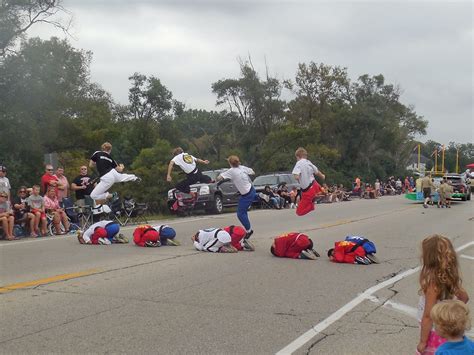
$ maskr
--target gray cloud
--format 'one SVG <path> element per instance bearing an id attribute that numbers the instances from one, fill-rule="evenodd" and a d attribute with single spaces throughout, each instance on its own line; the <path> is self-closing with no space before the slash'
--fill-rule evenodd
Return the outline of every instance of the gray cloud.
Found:
<path id="1" fill-rule="evenodd" d="M 472 56 L 473 40 L 472 2 L 468 1 L 457 2 L 407 1 L 396 2 L 358 1 L 347 2 L 343 1 L 324 2 L 320 1 L 178 1 L 66 0 L 64 4 L 74 15 L 74 46 L 93 51 L 92 78 L 109 91 L 118 102 L 126 103 L 129 87 L 128 76 L 137 71 L 149 75 L 156 75 L 171 90 L 176 98 L 195 108 L 215 109 L 215 98 L 211 91 L 211 84 L 219 79 L 239 76 L 237 57 L 245 57 L 250 53 L 255 67 L 264 75 L 266 61 L 272 74 L 285 79 L 294 77 L 298 63 L 312 61 L 347 67 L 350 75 L 354 79 L 363 74 L 383 74 L 389 82 L 400 86 L 403 90 L 402 101 L 415 106 L 417 112 L 429 120 L 428 137 L 446 143 L 450 141 L 473 142 L 472 118 L 473 114 Z M 53 34 L 49 28 L 35 28 L 37 34 L 46 37 Z"/>

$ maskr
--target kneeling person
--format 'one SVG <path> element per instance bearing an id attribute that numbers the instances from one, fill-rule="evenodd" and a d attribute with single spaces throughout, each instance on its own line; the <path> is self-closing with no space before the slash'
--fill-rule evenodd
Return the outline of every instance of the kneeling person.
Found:
<path id="1" fill-rule="evenodd" d="M 238 251 L 232 244 L 232 239 L 230 234 L 226 231 L 222 229 L 214 228 L 208 228 L 210 229 L 199 230 L 194 236 L 190 237 L 193 242 L 196 249 L 202 251 L 228 253 L 234 253 Z"/>
<path id="2" fill-rule="evenodd" d="M 273 255 L 279 257 L 284 257 L 298 259 L 307 259 L 314 260 L 320 256 L 313 248 L 313 243 L 311 239 L 306 235 L 301 233 L 292 232 L 279 236 L 275 238 L 270 250 Z"/>
<path id="3" fill-rule="evenodd" d="M 174 229 L 167 225 L 141 225 L 136 228 L 133 234 L 135 245 L 143 247 L 157 247 L 165 245 L 172 246 L 178 246 L 181 244 L 179 242 L 174 240 L 176 233 Z"/>
<path id="4" fill-rule="evenodd" d="M 367 265 L 373 263 L 370 259 L 366 257 L 366 252 L 363 246 L 358 243 L 348 240 L 335 242 L 334 248 L 330 249 L 327 254 L 330 260 L 337 263 L 343 263 L 358 264 Z"/>
<path id="5" fill-rule="evenodd" d="M 231 225 L 223 228 L 224 231 L 228 232 L 231 237 L 231 245 L 239 251 L 255 251 L 255 247 L 248 239 L 244 239 L 247 233 L 245 229 L 243 227 Z"/>
<path id="6" fill-rule="evenodd" d="M 105 245 L 109 245 L 113 243 L 128 243 L 128 239 L 121 234 L 119 234 L 120 228 L 119 223 L 113 221 L 107 220 L 103 220 L 105 221 L 100 221 L 92 225 L 85 231 L 77 230 L 77 236 L 79 243 L 84 244 L 93 244 L 95 245 L 100 244 Z"/>

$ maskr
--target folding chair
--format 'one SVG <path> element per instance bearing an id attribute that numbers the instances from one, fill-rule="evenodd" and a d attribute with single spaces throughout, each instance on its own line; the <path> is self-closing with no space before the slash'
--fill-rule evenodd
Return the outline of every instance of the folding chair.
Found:
<path id="1" fill-rule="evenodd" d="M 148 209 L 148 205 L 145 203 L 137 203 L 131 198 L 125 197 L 123 204 L 123 211 L 125 214 L 126 218 L 124 222 L 124 225 L 128 223 L 143 223 L 147 224 L 148 222 L 146 218 L 146 213 Z"/>

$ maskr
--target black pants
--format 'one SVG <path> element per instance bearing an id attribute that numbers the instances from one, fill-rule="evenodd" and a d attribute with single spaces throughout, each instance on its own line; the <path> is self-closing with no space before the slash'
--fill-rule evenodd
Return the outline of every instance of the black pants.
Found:
<path id="1" fill-rule="evenodd" d="M 187 174 L 185 179 L 181 181 L 176 184 L 176 189 L 182 192 L 189 193 L 190 191 L 190 185 L 198 183 L 207 183 L 211 182 L 211 178 L 206 175 L 204 175 L 198 170 L 194 173 Z"/>

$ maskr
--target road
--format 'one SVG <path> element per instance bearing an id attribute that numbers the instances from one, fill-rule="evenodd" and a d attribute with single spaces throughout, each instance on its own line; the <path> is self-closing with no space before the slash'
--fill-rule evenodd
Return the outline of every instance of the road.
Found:
<path id="1" fill-rule="evenodd" d="M 238 223 L 235 214 L 194 217 L 169 221 L 183 245 L 179 247 L 141 248 L 132 245 L 93 246 L 79 245 L 74 236 L 68 236 L 0 243 L 0 353 L 65 353 L 254 354 L 286 353 L 307 354 L 414 354 L 419 332 L 414 312 L 418 302 L 416 268 L 419 264 L 420 242 L 427 234 L 438 233 L 450 237 L 459 251 L 461 268 L 466 289 L 474 298 L 474 279 L 473 205 L 469 202 L 455 203 L 451 209 L 424 208 L 398 196 L 317 206 L 316 211 L 304 217 L 296 217 L 294 210 L 260 210 L 249 213 L 256 233 L 251 237 L 258 250 L 233 254 L 215 254 L 198 252 L 193 249 L 190 237 L 197 229 Z M 325 255 L 334 242 L 349 234 L 363 235 L 376 243 L 381 264 L 365 266 L 330 263 Z M 274 258 L 268 250 L 275 235 L 291 231 L 304 232 L 310 236 L 322 257 L 315 261 Z M 126 227 L 123 232 L 130 237 L 133 227 Z"/>

